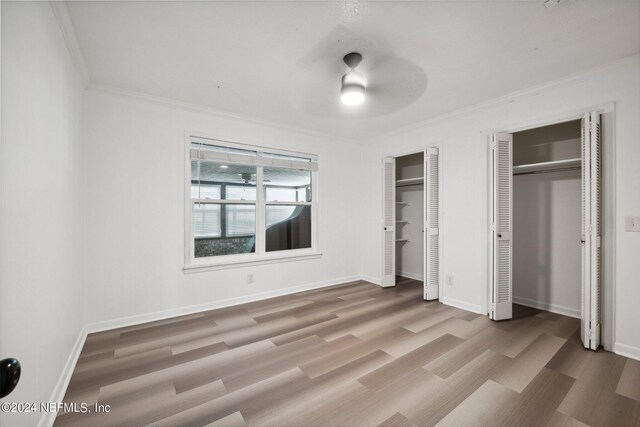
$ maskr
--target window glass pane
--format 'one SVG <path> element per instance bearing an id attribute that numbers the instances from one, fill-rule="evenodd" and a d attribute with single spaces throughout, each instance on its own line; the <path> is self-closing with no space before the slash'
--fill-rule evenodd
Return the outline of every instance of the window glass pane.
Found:
<path id="1" fill-rule="evenodd" d="M 193 227 L 194 237 L 217 237 L 221 236 L 221 205 L 205 204 L 193 203 Z"/>
<path id="2" fill-rule="evenodd" d="M 255 252 L 255 205 L 198 204 L 194 203 L 194 253 L 196 258 L 247 253 Z M 221 220 L 223 215 L 226 220 L 224 227 Z M 202 229 L 210 231 L 203 234 Z"/>
<path id="3" fill-rule="evenodd" d="M 297 206 L 267 205 L 266 210 L 267 225 L 266 234 L 266 252 L 294 249 L 311 248 L 311 206 Z"/>
<path id="4" fill-rule="evenodd" d="M 191 199 L 203 199 L 219 200 L 221 195 L 221 185 L 208 185 L 200 184 L 200 185 L 192 183 L 191 188 Z"/>
<path id="5" fill-rule="evenodd" d="M 236 188 L 230 191 L 235 191 L 233 199 L 227 196 L 222 199 L 239 200 L 255 200 L 256 195 L 255 191 L 257 170 L 256 166 L 250 166 L 231 164 L 227 165 L 213 162 L 192 160 L 192 185 L 201 187 L 205 185 L 221 187 L 224 183 L 227 188 L 237 183 Z M 237 189 L 243 187 L 242 191 Z"/>
<path id="6" fill-rule="evenodd" d="M 275 187 L 266 187 L 266 201 L 292 202 L 296 202 L 297 192 L 295 188 Z"/>
<path id="7" fill-rule="evenodd" d="M 227 236 L 255 235 L 256 223 L 256 210 L 255 205 L 234 205 L 228 204 L 225 206 L 226 210 L 226 223 L 225 228 Z"/>
<path id="8" fill-rule="evenodd" d="M 296 206 L 291 206 L 275 205 L 273 206 L 267 206 L 266 213 L 266 224 L 267 228 L 275 224 L 285 220 L 289 218 L 294 211 Z"/>
<path id="9" fill-rule="evenodd" d="M 225 199 L 230 200 L 248 200 L 252 201 L 256 200 L 256 187 L 244 186 L 235 186 L 227 185 L 225 193 Z"/>
<path id="10" fill-rule="evenodd" d="M 300 202 L 311 202 L 311 171 L 305 170 L 282 168 L 264 167 L 264 183 L 267 187 L 266 198 L 267 201 L 296 201 L 295 194 L 283 200 L 276 199 L 276 195 L 281 196 L 283 194 L 277 193 L 274 187 L 278 187 L 282 189 L 288 189 L 293 192 L 297 191 L 301 188 L 306 188 L 305 200 L 296 200 Z"/>

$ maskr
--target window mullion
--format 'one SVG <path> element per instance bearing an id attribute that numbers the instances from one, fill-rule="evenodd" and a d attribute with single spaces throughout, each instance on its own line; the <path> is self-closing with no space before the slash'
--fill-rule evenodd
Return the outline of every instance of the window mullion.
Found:
<path id="1" fill-rule="evenodd" d="M 319 215 L 318 208 L 318 186 L 317 173 L 312 171 L 311 176 L 311 186 L 310 190 L 311 194 L 307 194 L 308 198 L 310 195 L 310 202 L 312 211 L 311 220 L 311 247 L 318 251 L 320 245 L 318 231 L 319 227 L 318 222 Z"/>
<path id="2" fill-rule="evenodd" d="M 270 205 L 275 206 L 312 206 L 312 202 L 297 202 L 277 201 L 268 201 L 264 203 L 268 206 Z"/>
<path id="3" fill-rule="evenodd" d="M 221 237 L 224 238 L 227 236 L 226 223 L 226 204 L 222 204 L 220 208 L 220 221 L 221 233 Z M 221 193 L 220 197 L 222 200 L 226 199 L 226 185 L 222 183 L 221 188 Z"/>
<path id="4" fill-rule="evenodd" d="M 265 254 L 266 250 L 266 222 L 265 215 L 266 210 L 265 203 L 265 190 L 263 184 L 263 167 L 258 165 L 256 173 L 256 217 L 256 252 L 259 256 Z"/>
<path id="5" fill-rule="evenodd" d="M 252 200 L 230 200 L 208 199 L 201 199 L 203 200 L 196 199 L 192 199 L 193 203 L 205 205 L 208 204 L 222 205 L 226 204 L 233 205 L 254 205 L 256 202 Z"/>

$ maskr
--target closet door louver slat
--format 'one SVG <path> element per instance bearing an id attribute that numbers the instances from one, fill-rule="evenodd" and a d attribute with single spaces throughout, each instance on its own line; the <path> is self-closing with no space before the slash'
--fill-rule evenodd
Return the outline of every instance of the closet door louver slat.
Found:
<path id="1" fill-rule="evenodd" d="M 382 278 L 382 287 L 388 287 L 395 286 L 395 210 L 396 206 L 395 199 L 395 159 L 386 157 L 383 161 L 383 169 L 382 173 L 383 177 L 383 255 Z"/>
<path id="2" fill-rule="evenodd" d="M 581 171 L 582 177 L 581 183 L 582 193 L 581 197 L 582 201 L 581 207 L 582 213 L 581 236 L 581 246 L 582 246 L 581 259 L 581 338 L 585 347 L 589 348 L 589 319 L 590 305 L 589 300 L 590 294 L 589 290 L 590 284 L 590 256 L 589 252 L 590 244 L 590 237 L 587 230 L 589 221 L 590 191 L 590 169 L 588 160 L 590 148 L 589 124 L 590 118 L 586 116 L 582 119 L 581 128 L 581 149 L 582 167 Z"/>
<path id="3" fill-rule="evenodd" d="M 591 348 L 595 350 L 600 344 L 600 327 L 601 323 L 600 308 L 601 264 L 601 176 L 601 162 L 600 115 L 592 111 L 591 116 L 591 142 L 592 146 L 591 150 L 592 188 L 592 227 L 594 235 L 592 241 L 592 276 L 591 280 L 592 302 L 592 323 Z"/>
<path id="4" fill-rule="evenodd" d="M 431 300 L 438 299 L 439 295 L 440 269 L 440 239 L 439 226 L 440 220 L 439 216 L 440 208 L 440 181 L 439 177 L 440 169 L 438 148 L 433 147 L 428 149 L 425 158 L 424 175 L 426 180 L 425 191 L 426 195 L 425 202 L 425 261 L 424 300 Z"/>
<path id="5" fill-rule="evenodd" d="M 512 315 L 512 199 L 512 134 L 498 133 L 493 135 L 491 147 L 492 153 L 493 188 L 492 207 L 492 283 L 493 293 L 490 314 L 492 319 L 497 320 L 510 319 Z"/>
<path id="6" fill-rule="evenodd" d="M 581 335 L 584 347 L 596 350 L 600 344 L 600 317 L 601 235 L 601 162 L 600 116 L 596 111 L 584 115 L 582 122 L 582 278 L 582 302 Z"/>

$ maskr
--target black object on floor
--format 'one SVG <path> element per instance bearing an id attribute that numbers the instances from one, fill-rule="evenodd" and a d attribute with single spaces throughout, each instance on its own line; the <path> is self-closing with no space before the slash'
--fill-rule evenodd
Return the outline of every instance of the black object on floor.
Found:
<path id="1" fill-rule="evenodd" d="M 0 361 L 0 398 L 3 398 L 11 393 L 17 385 L 20 377 L 21 369 L 19 361 L 13 358 L 7 358 Z"/>

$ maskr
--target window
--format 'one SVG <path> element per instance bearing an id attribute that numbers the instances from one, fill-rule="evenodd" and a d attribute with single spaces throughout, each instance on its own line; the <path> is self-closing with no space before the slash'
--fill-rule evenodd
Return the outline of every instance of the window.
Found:
<path id="1" fill-rule="evenodd" d="M 275 258 L 318 254 L 314 236 L 317 211 L 314 192 L 318 164 L 316 156 L 284 152 L 190 136 L 189 143 L 188 198 L 187 223 L 185 227 L 187 234 L 187 243 L 185 261 L 187 268 L 257 261 Z"/>

